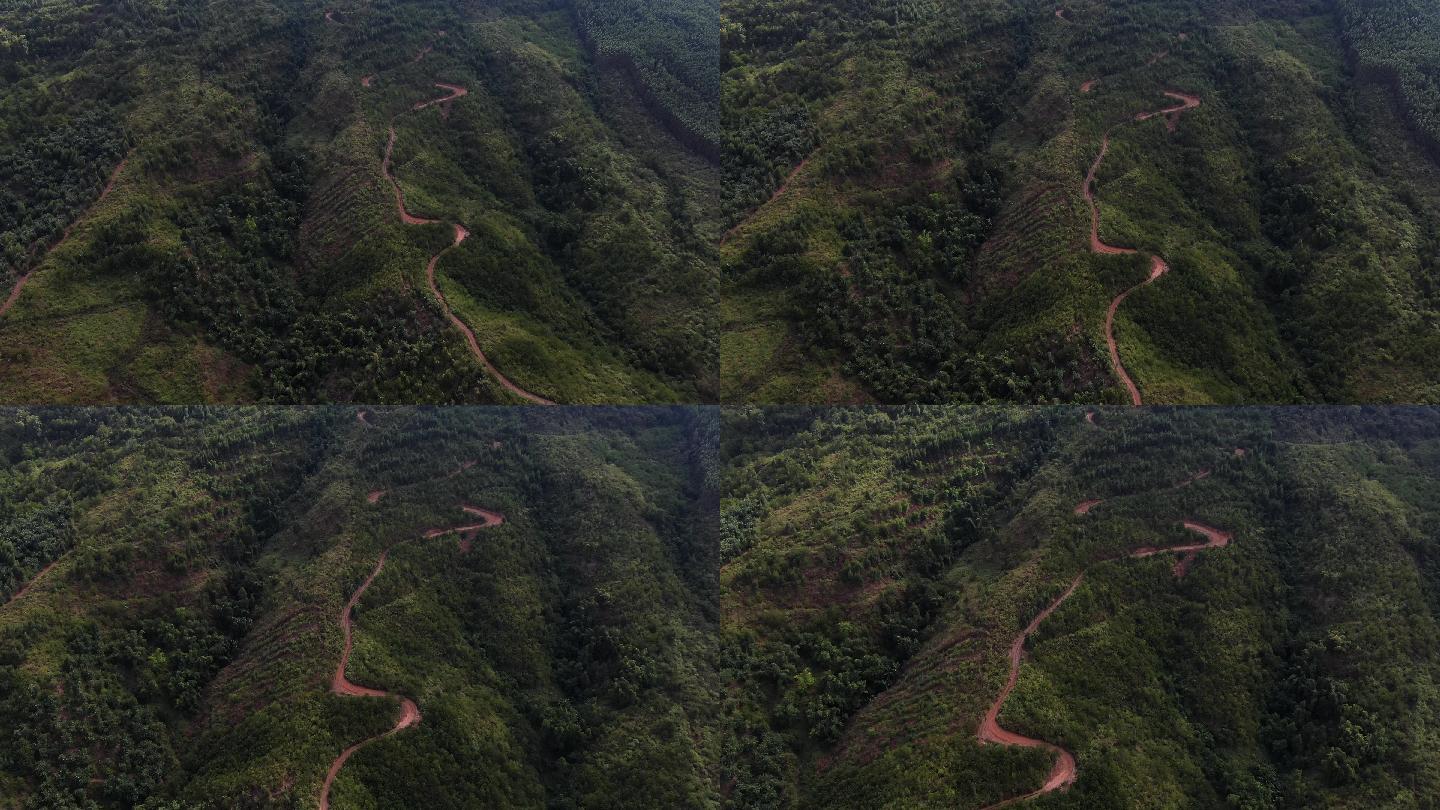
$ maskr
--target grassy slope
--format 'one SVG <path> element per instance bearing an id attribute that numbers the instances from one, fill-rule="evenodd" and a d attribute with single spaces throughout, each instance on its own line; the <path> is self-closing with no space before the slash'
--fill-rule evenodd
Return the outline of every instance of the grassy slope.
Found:
<path id="1" fill-rule="evenodd" d="M 628 796 L 676 807 L 713 805 L 715 732 L 704 707 L 713 704 L 714 584 L 695 573 L 703 565 L 705 480 L 714 476 L 700 447 L 714 415 L 651 411 L 517 415 L 459 409 L 446 412 L 380 411 L 367 429 L 348 410 L 281 415 L 271 410 L 183 418 L 178 430 L 164 413 L 141 411 L 122 417 L 79 412 L 74 438 L 64 438 L 64 417 L 33 425 L 23 412 L 5 444 L 6 453 L 40 452 L 5 478 L 7 501 L 28 514 L 44 502 L 68 502 L 75 526 L 70 550 L 33 591 L 0 611 L 1 677 L 14 687 L 0 706 L 15 723 L 28 755 L 0 760 L 3 794 L 62 808 L 62 792 L 107 806 L 312 806 L 326 768 L 342 748 L 393 723 L 394 701 L 336 697 L 327 691 L 340 645 L 339 609 L 385 547 L 432 527 L 462 524 L 461 501 L 504 511 L 506 524 L 478 534 L 464 553 L 453 536 L 400 545 L 357 609 L 353 680 L 415 697 L 424 717 L 418 728 L 363 749 L 347 763 L 333 791 L 337 806 L 617 806 Z M 48 754 L 45 722 L 99 736 L 90 754 L 61 761 Z M 180 604 L 196 623 L 165 635 L 154 630 Z M 114 431 L 123 418 L 139 425 L 149 447 L 121 442 Z M 214 598 L 232 580 L 245 582 L 244 606 Z M 244 520 L 257 497 L 266 507 L 268 535 Z M 62 718 L 90 718 L 95 699 L 120 708 L 120 720 Z M 236 450 L 216 457 L 196 446 L 199 436 Z M 222 645 L 205 634 L 211 625 L 229 628 Z M 365 497 L 373 487 L 388 491 L 374 506 Z M 94 464 L 113 457 L 114 479 Z M 22 516 L 6 512 L 0 525 L 9 528 Z"/>
<path id="2" fill-rule="evenodd" d="M 850 411 L 820 417 L 797 433 L 771 416 L 732 417 L 727 430 L 725 660 L 732 679 L 730 715 L 740 741 L 728 783 L 733 807 L 977 807 L 1039 787 L 1052 761 L 1041 751 L 978 745 L 974 729 L 1005 678 L 1005 650 L 1021 627 L 1085 568 L 1086 582 L 1032 637 L 1017 688 L 1000 717 L 1004 727 L 1066 746 L 1078 757 L 1080 779 L 1072 789 L 1035 804 L 1060 807 L 1426 807 L 1440 789 L 1425 762 L 1436 755 L 1432 719 L 1440 673 L 1433 534 L 1424 529 L 1436 485 L 1433 412 L 1177 411 L 1145 414 L 1101 413 L 1098 427 L 1087 426 L 1075 411 L 1038 411 L 1024 416 L 936 409 L 917 413 Z M 1184 580 L 1174 580 L 1170 558 L 1094 562 L 1130 548 L 1191 541 L 1178 522 L 1190 517 L 1236 532 L 1233 546 L 1204 552 Z M 1074 505 L 1089 497 L 1108 499 L 1085 516 L 1073 515 Z M 1202 468 L 1213 474 L 1179 489 L 1166 489 Z"/>
<path id="3" fill-rule="evenodd" d="M 401 117 L 395 167 L 415 212 L 467 224 L 478 237 L 441 261 L 441 285 L 498 367 L 524 387 L 565 403 L 697 400 L 714 388 L 713 263 L 701 234 L 713 229 L 712 170 L 671 136 L 613 69 L 597 69 L 581 43 L 573 16 L 553 4 L 521 2 L 483 13 L 462 14 L 446 4 L 377 2 L 345 10 L 330 24 L 314 2 L 211 7 L 187 16 L 127 7 L 110 13 L 115 43 L 35 49 L 29 74 L 48 80 L 69 69 L 70 90 L 38 83 L 15 89 L 12 100 L 81 108 L 86 96 L 104 94 L 135 151 L 114 192 L 99 206 L 74 210 L 81 223 L 62 248 L 49 255 L 4 324 L 5 401 L 229 401 L 250 399 L 509 402 L 508 395 L 481 370 L 424 288 L 423 267 L 449 230 L 401 226 L 379 164 L 390 117 L 438 94 L 436 79 L 462 83 L 473 91 L 462 103 Z M 143 255 L 113 267 L 102 261 L 121 241 Z M 40 26 L 41 11 L 0 21 L 22 32 Z M 45 13 L 83 15 L 87 10 L 45 6 Z"/>
<path id="4" fill-rule="evenodd" d="M 1324 3 L 1207 4 L 1146 0 L 1119 4 L 1067 4 L 1066 20 L 1056 19 L 1053 4 L 945 4 L 869 12 L 850 3 L 825 23 L 807 24 L 803 10 L 770 3 L 730 3 L 725 86 L 731 183 L 743 192 L 726 199 L 726 215 L 741 225 L 726 245 L 724 395 L 731 401 L 827 401 L 864 398 L 855 385 L 884 401 L 998 397 L 1020 401 L 1120 399 L 1103 342 L 1104 311 L 1114 295 L 1145 277 L 1143 258 L 1094 256 L 1087 251 L 1081 182 L 1106 128 L 1168 103 L 1160 91 L 1183 88 L 1204 99 L 1170 134 L 1159 121 L 1119 125 L 1099 178 L 1102 239 L 1164 254 L 1175 272 L 1127 299 L 1116 321 L 1121 354 L 1148 402 L 1429 401 L 1432 357 L 1434 162 L 1425 156 L 1369 75 L 1353 76 L 1346 55 L 1346 22 Z M 807 153 L 811 160 L 781 198 L 754 210 Z M 995 201 L 978 177 L 998 177 Z M 1080 93 L 1081 82 L 1098 78 L 1093 92 Z"/>

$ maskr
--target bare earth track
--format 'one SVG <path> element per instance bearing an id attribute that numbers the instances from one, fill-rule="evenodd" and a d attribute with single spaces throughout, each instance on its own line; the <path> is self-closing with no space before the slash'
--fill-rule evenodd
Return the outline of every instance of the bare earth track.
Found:
<path id="1" fill-rule="evenodd" d="M 998 716 L 1017 684 L 1026 641 L 1055 610 L 1076 592 L 1087 571 L 1082 569 L 1063 592 L 1027 625 L 1009 646 L 1009 671 L 1006 683 L 989 708 L 976 732 L 980 742 L 1045 749 L 1055 754 L 1055 762 L 1044 783 L 1036 790 L 987 806 L 984 810 L 993 810 L 1048 793 L 1068 788 L 1077 779 L 1077 764 L 1073 753 L 1053 743 L 1025 736 L 1008 730 L 999 725 Z M 1161 554 L 1175 554 L 1180 555 L 1172 570 L 1176 578 L 1184 577 L 1201 551 L 1228 546 L 1234 535 L 1194 520 L 1184 520 L 1183 527 L 1204 537 L 1203 542 L 1169 546 L 1149 546 L 1137 548 L 1121 556 L 1099 560 L 1096 564 L 1130 558 L 1145 558 Z M 1175 490 L 1210 476 L 1212 470 L 1206 469 L 1189 476 L 1170 488 Z M 1092 499 L 1080 502 L 1074 509 L 1075 515 L 1085 515 L 1102 500 Z M 1093 411 L 1087 411 L 1086 419 L 1093 424 Z"/>
<path id="2" fill-rule="evenodd" d="M 453 312 L 435 280 L 436 263 L 444 253 L 460 245 L 469 235 L 469 231 L 456 222 L 454 243 L 430 258 L 426 271 L 428 287 L 439 303 L 447 319 L 462 333 L 471 352 L 490 374 L 508 391 L 531 403 L 545 405 L 554 405 L 553 401 L 523 389 L 503 374 L 483 352 L 473 331 Z M 382 164 L 382 172 L 393 187 L 397 211 L 402 222 L 408 225 L 421 225 L 434 224 L 440 220 L 418 217 L 408 212 L 402 188 L 392 170 L 392 157 L 397 135 L 392 118 Z M 446 96 L 415 103 L 410 111 L 418 111 L 440 104 L 445 111 L 447 105 L 467 95 L 469 90 L 462 86 L 438 82 L 434 85 L 449 92 Z M 427 45 L 415 58 L 418 63 L 432 48 Z M 362 85 L 369 88 L 375 77 L 369 76 L 362 79 Z"/>
<path id="3" fill-rule="evenodd" d="M 23 289 L 43 260 L 18 279 L 4 302 L 0 304 L 0 316 L 4 316 L 16 302 L 20 296 Z M 120 162 L 112 172 L 101 193 L 91 208 L 103 200 L 109 195 L 129 159 L 129 153 Z M 63 232 L 59 239 L 52 244 L 45 254 L 47 256 L 55 250 L 69 238 L 73 230 L 86 217 L 83 212 L 82 215 L 69 225 Z"/>
<path id="4" fill-rule="evenodd" d="M 753 218 L 755 214 L 781 197 L 788 191 L 792 182 L 807 166 L 813 157 L 813 153 L 801 161 L 786 177 L 780 186 L 776 189 L 765 203 L 759 206 L 749 215 L 729 229 L 722 237 L 720 241 L 721 247 L 727 242 L 747 223 Z"/>
<path id="5" fill-rule="evenodd" d="M 401 712 L 394 726 L 387 731 L 349 746 L 332 762 L 324 781 L 318 807 L 322 810 L 328 810 L 330 792 L 334 781 L 345 762 L 361 747 L 415 725 L 421 721 L 421 714 L 416 703 L 409 697 L 354 683 L 346 675 L 353 644 L 353 610 L 363 595 L 383 569 L 390 551 L 409 540 L 394 544 L 382 552 L 374 569 L 355 591 L 343 609 L 339 620 L 344 639 L 342 654 L 332 679 L 331 692 L 342 696 L 395 698 L 400 701 Z M 504 516 L 497 512 L 467 505 L 460 505 L 463 511 L 481 518 L 481 522 L 456 527 L 431 529 L 423 533 L 422 538 L 430 539 L 451 534 L 460 534 L 462 547 L 468 547 L 467 534 L 504 523 Z"/>
<path id="6" fill-rule="evenodd" d="M 1112 367 L 1129 394 L 1133 406 L 1139 406 L 1143 403 L 1140 391 L 1121 362 L 1114 334 L 1114 318 L 1119 306 L 1131 293 L 1155 281 L 1168 272 L 1170 267 L 1160 255 L 1152 255 L 1149 275 L 1146 279 L 1118 294 L 1108 306 L 1105 322 L 1105 336 Z M 1090 224 L 1089 243 L 1092 252 L 1107 255 L 1121 255 L 1136 254 L 1138 250 L 1105 244 L 1099 237 L 1099 204 L 1093 191 L 1096 175 L 1108 151 L 1112 128 L 1103 134 L 1099 153 L 1090 167 L 1082 187 L 1082 194 L 1090 210 Z M 1164 91 L 1164 95 L 1180 102 L 1176 105 L 1136 115 L 1133 120 L 1138 122 L 1164 116 L 1168 130 L 1174 131 L 1178 117 L 1181 113 L 1200 106 L 1201 100 L 1196 96 L 1174 91 Z M 1082 84 L 1079 90 L 1083 93 L 1091 92 L 1100 79 L 1092 79 Z M 1163 51 L 1154 56 L 1147 64 L 1153 65 L 1169 53 Z"/>

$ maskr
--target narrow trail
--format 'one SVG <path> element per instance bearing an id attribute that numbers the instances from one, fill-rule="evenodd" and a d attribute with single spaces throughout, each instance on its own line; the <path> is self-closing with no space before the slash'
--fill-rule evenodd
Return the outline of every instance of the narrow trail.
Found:
<path id="1" fill-rule="evenodd" d="M 748 215 L 729 229 L 722 237 L 720 241 L 721 247 L 725 244 L 746 224 L 760 211 L 787 193 L 792 182 L 808 165 L 814 156 L 814 151 L 809 156 L 805 157 L 786 177 L 780 186 L 775 190 L 767 201 L 758 206 Z"/>
<path id="2" fill-rule="evenodd" d="M 25 286 L 45 259 L 67 240 L 76 226 L 84 220 L 91 210 L 108 196 L 133 153 L 133 148 L 120 162 L 111 173 L 99 197 L 66 228 L 61 235 L 45 252 L 39 261 L 17 280 L 8 296 L 0 306 L 0 316 L 4 316 L 13 306 L 20 296 Z"/>
<path id="3" fill-rule="evenodd" d="M 426 268 L 427 285 L 439 303 L 446 318 L 463 335 L 472 354 L 493 377 L 508 391 L 533 404 L 554 405 L 553 401 L 525 390 L 504 375 L 484 353 L 472 329 L 455 314 L 437 284 L 435 274 L 438 261 L 447 252 L 462 244 L 471 233 L 462 225 L 455 222 L 453 243 L 430 258 Z M 388 139 L 382 163 L 382 172 L 392 185 L 398 213 L 402 222 L 408 225 L 436 224 L 439 220 L 418 217 L 408 212 L 403 191 L 392 170 L 392 157 L 397 135 L 392 117 L 388 132 Z M 435 86 L 448 91 L 448 95 L 415 103 L 410 111 L 419 111 L 435 105 L 444 105 L 468 95 L 468 89 L 462 86 L 437 82 Z M 416 62 L 428 51 L 428 47 L 417 56 Z"/>
<path id="4" fill-rule="evenodd" d="M 1008 654 L 1010 668 L 1006 683 L 989 708 L 977 730 L 977 738 L 983 743 L 1046 749 L 1055 755 L 1054 763 L 1044 783 L 1036 790 L 989 805 L 983 810 L 993 810 L 1056 791 L 1067 789 L 1077 779 L 1077 764 L 1073 753 L 1056 744 L 1018 734 L 999 725 L 998 716 L 1017 685 L 1026 640 L 1036 632 L 1040 625 L 1074 594 L 1083 581 L 1088 568 L 1080 571 L 1065 590 L 1030 622 L 1012 642 Z M 1185 575 L 1201 551 L 1228 546 L 1233 539 L 1233 534 L 1193 520 L 1184 520 L 1182 526 L 1203 536 L 1204 542 L 1169 546 L 1140 547 L 1120 556 L 1098 560 L 1097 564 L 1123 559 L 1144 558 L 1161 554 L 1175 554 L 1180 555 L 1171 572 L 1177 579 Z M 1085 500 L 1074 508 L 1075 515 L 1084 515 L 1102 500 Z M 1208 468 L 1185 479 L 1175 487 L 1182 487 L 1211 474 Z"/>
<path id="5" fill-rule="evenodd" d="M 339 620 L 344 638 L 342 654 L 332 679 L 331 691 L 339 696 L 395 698 L 400 701 L 401 713 L 394 726 L 389 730 L 358 742 L 348 747 L 332 762 L 324 781 L 318 805 L 321 810 L 328 810 L 330 792 L 334 781 L 346 761 L 361 747 L 415 725 L 421 721 L 421 714 L 416 703 L 409 697 L 354 683 L 346 675 L 353 644 L 353 610 L 363 595 L 383 569 L 391 551 L 410 540 L 403 540 L 382 551 L 375 567 L 352 595 L 343 609 Z M 462 536 L 461 543 L 468 548 L 466 534 L 502 524 L 505 517 L 500 513 L 462 504 L 463 511 L 483 518 L 482 522 L 458 527 L 426 530 L 421 537 L 429 539 L 454 533 Z"/>
<path id="6" fill-rule="evenodd" d="M 1114 335 L 1114 319 L 1120 304 L 1133 292 L 1152 283 L 1167 273 L 1171 267 L 1161 256 L 1152 254 L 1150 272 L 1146 279 L 1118 294 L 1108 306 L 1105 322 L 1105 337 L 1113 370 L 1128 391 L 1133 406 L 1140 406 L 1142 401 L 1141 393 L 1121 361 Z M 1099 204 L 1094 191 L 1096 175 L 1108 152 L 1112 127 L 1103 134 L 1099 153 L 1087 172 L 1082 188 L 1082 193 L 1090 211 L 1089 245 L 1092 252 L 1105 255 L 1126 255 L 1138 253 L 1135 249 L 1106 244 L 1099 237 Z M 1157 117 L 1165 117 L 1167 129 L 1174 132 L 1180 114 L 1201 105 L 1201 99 L 1194 95 L 1168 90 L 1162 93 L 1180 104 L 1134 115 L 1133 121 L 1142 122 Z M 1100 80 L 1092 78 L 1080 86 L 1081 93 L 1089 93 Z M 1161 51 L 1153 56 L 1147 65 L 1152 65 L 1168 55 L 1168 51 Z"/>
<path id="7" fill-rule="evenodd" d="M 41 569 L 6 601 L 0 608 L 7 607 L 23 597 L 63 559 L 63 555 L 45 566 Z"/>

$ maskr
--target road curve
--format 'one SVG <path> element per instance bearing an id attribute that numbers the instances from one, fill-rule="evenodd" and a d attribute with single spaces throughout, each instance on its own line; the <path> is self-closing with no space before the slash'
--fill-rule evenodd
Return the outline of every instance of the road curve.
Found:
<path id="1" fill-rule="evenodd" d="M 533 404 L 554 405 L 552 401 L 523 389 L 503 374 L 483 352 L 473 331 L 451 309 L 446 298 L 439 289 L 435 279 L 436 266 L 441 256 L 463 243 L 471 233 L 463 226 L 455 222 L 453 243 L 431 257 L 427 263 L 426 276 L 428 287 L 439 303 L 447 319 L 464 337 L 471 352 L 487 371 L 508 391 Z M 398 213 L 402 222 L 408 225 L 434 224 L 440 220 L 418 217 L 408 211 L 402 189 L 392 170 L 392 157 L 397 135 L 392 118 L 388 133 L 388 139 L 382 163 L 382 172 L 392 185 Z M 462 86 L 436 82 L 436 86 L 448 91 L 448 95 L 414 104 L 410 111 L 418 111 L 434 105 L 445 104 L 468 95 L 468 89 Z"/>
<path id="2" fill-rule="evenodd" d="M 385 732 L 360 741 L 346 748 L 330 765 L 322 787 L 318 805 L 321 810 L 328 810 L 330 792 L 334 781 L 346 761 L 361 747 L 415 725 L 421 721 L 421 714 L 416 703 L 408 697 L 354 683 L 346 675 L 353 644 L 353 610 L 360 599 L 383 569 L 390 551 L 407 541 L 402 541 L 382 551 L 375 567 L 353 594 L 342 610 L 340 624 L 344 639 L 342 654 L 332 679 L 331 692 L 341 696 L 395 698 L 400 701 L 401 713 L 394 726 Z M 421 537 L 428 539 L 454 533 L 464 534 L 469 532 L 502 524 L 505 517 L 500 513 L 462 504 L 462 510 L 483 517 L 483 522 L 459 527 L 426 530 Z"/>
<path id="3" fill-rule="evenodd" d="M 985 810 L 993 810 L 1048 793 L 1068 788 L 1077 778 L 1077 765 L 1073 753 L 1055 744 L 1009 731 L 998 724 L 998 715 L 1016 686 L 1025 642 L 1051 614 L 1077 590 L 1086 572 L 1082 569 L 1066 590 L 1030 622 L 1011 644 L 1008 655 L 1010 666 L 1007 682 L 990 707 L 977 730 L 977 737 L 981 742 L 1046 749 L 1055 754 L 1055 762 L 1045 782 L 1036 790 L 986 806 Z M 1184 520 L 1184 527 L 1205 537 L 1202 543 L 1160 547 L 1140 547 L 1123 556 L 1130 558 L 1143 558 L 1165 553 L 1175 553 L 1181 555 L 1173 569 L 1175 577 L 1183 577 L 1200 551 L 1227 546 L 1233 538 L 1232 534 L 1192 520 Z M 1078 506 L 1075 513 L 1083 514 Z"/>
<path id="4" fill-rule="evenodd" d="M 1057 745 L 1006 730 L 998 724 L 998 715 L 1016 686 L 1025 642 L 1052 613 L 1077 590 L 1085 575 L 1082 570 L 1062 594 L 1033 619 L 1012 643 L 1009 652 L 1010 669 L 1006 683 L 982 720 L 977 735 L 981 742 L 1013 746 L 1043 748 L 1055 754 L 1055 762 L 1044 784 L 1037 790 L 990 805 L 987 810 L 1001 807 L 1039 795 L 1068 787 L 1076 779 L 1077 767 L 1073 754 Z"/>
<path id="5" fill-rule="evenodd" d="M 1139 283 L 1123 291 L 1112 300 L 1107 310 L 1105 322 L 1105 336 L 1112 367 L 1115 373 L 1127 390 L 1134 407 L 1143 404 L 1140 392 L 1121 361 L 1114 335 L 1114 318 L 1119 306 L 1131 293 L 1157 280 L 1170 270 L 1168 263 L 1158 255 L 1151 255 L 1150 275 Z M 1102 255 L 1125 255 L 1137 253 L 1135 249 L 1109 245 L 1099 238 L 1099 203 L 1093 190 L 1096 175 L 1107 153 L 1112 129 L 1103 133 L 1100 151 L 1088 171 L 1082 187 L 1082 193 L 1090 211 L 1090 226 L 1089 241 L 1091 251 Z M 1177 105 L 1137 114 L 1133 121 L 1143 121 L 1156 117 L 1165 117 L 1168 128 L 1173 130 L 1179 114 L 1199 106 L 1201 101 L 1197 96 L 1166 90 L 1163 94 L 1181 102 Z M 1082 92 L 1088 92 L 1088 86 L 1093 88 L 1093 81 L 1082 86 Z"/>
<path id="6" fill-rule="evenodd" d="M 89 209 L 86 210 L 63 231 L 61 236 L 46 251 L 44 255 L 33 268 L 18 278 L 7 298 L 0 305 L 0 316 L 4 316 L 13 306 L 20 296 L 25 286 L 44 259 L 68 239 L 76 226 L 83 220 Z M 100 195 L 90 207 L 92 208 L 107 197 L 113 188 L 118 178 L 126 166 L 133 149 L 120 162 L 111 173 Z"/>

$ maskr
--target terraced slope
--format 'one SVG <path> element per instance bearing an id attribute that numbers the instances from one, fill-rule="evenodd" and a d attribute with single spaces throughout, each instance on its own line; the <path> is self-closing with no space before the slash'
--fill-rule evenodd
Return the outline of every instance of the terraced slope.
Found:
<path id="1" fill-rule="evenodd" d="M 663 99 L 589 43 L 586 23 L 539 0 L 518 0 L 498 9 L 463 8 L 441 0 L 382 0 L 337 8 L 311 0 L 211 5 L 198 9 L 125 3 L 84 6 L 47 0 L 0 10 L 6 81 L 0 81 L 0 165 L 19 182 L 0 199 L 0 300 L 11 299 L 0 316 L 0 402 L 95 402 L 329 401 L 527 403 L 711 401 L 716 387 L 714 162 L 673 126 L 678 108 L 689 118 L 717 109 L 713 93 Z M 670 16 L 625 40 L 634 64 L 648 66 Z M 429 220 L 462 225 L 472 239 L 450 252 L 430 285 L 425 265 L 456 233 Z M 106 177 L 129 154 L 115 191 L 97 201 Z M 469 94 L 430 104 L 437 83 Z M 393 219 L 393 195 L 403 194 L 413 219 Z M 694 60 L 689 41 L 665 56 Z"/>
<path id="2" fill-rule="evenodd" d="M 0 759 L 0 796 L 20 807 L 409 807 L 691 806 L 716 805 L 714 517 L 714 414 L 671 409 L 375 409 L 258 410 L 62 409 L 0 412 L 0 718 L 12 743 Z"/>
<path id="3" fill-rule="evenodd" d="M 1433 561 L 1440 549 L 1424 526 L 1440 492 L 1435 409 L 1103 409 L 1090 422 L 1075 408 L 1012 410 L 933 407 L 739 410 L 727 413 L 724 436 L 727 489 L 721 505 L 723 656 L 730 730 L 724 784 L 727 807 L 848 808 L 1130 807 L 1221 806 L 1365 808 L 1439 795 L 1430 727 L 1440 696 L 1440 587 Z"/>
<path id="4" fill-rule="evenodd" d="M 724 6 L 725 195 L 722 397 L 730 402 L 948 402 L 961 401 L 1191 403 L 1435 401 L 1436 265 L 1440 162 L 1422 125 L 1432 55 L 1423 42 L 1433 13 L 1414 4 L 1326 0 L 1198 3 L 1180 0 L 1064 4 L 1027 2 L 776 4 L 767 0 L 734 0 Z M 1158 112 L 1162 94 L 1172 94 L 1176 108 Z M 1086 202 L 1092 188 L 1101 205 L 1096 217 Z M 1100 244 L 1136 251 L 1093 251 Z"/>

